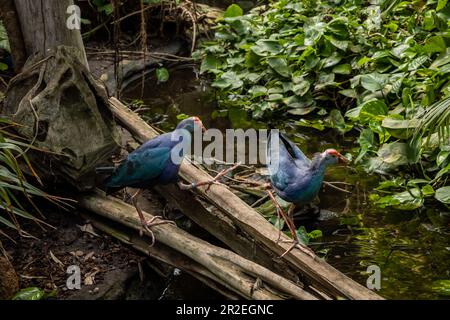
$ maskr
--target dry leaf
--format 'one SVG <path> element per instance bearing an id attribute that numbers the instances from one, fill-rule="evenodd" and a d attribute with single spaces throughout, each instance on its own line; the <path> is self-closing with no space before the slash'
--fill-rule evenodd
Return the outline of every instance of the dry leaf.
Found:
<path id="1" fill-rule="evenodd" d="M 78 225 L 77 225 L 80 229 L 83 232 L 88 233 L 94 236 L 99 237 L 101 237 L 96 233 L 95 232 L 93 226 L 90 224 L 86 224 L 82 226 Z"/>

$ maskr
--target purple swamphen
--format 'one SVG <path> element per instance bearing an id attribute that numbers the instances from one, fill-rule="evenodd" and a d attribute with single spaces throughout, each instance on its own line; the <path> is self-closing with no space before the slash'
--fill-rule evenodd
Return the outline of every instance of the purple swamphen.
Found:
<path id="1" fill-rule="evenodd" d="M 294 240 L 293 245 L 286 253 L 299 244 L 295 225 L 292 217 L 294 210 L 297 205 L 302 206 L 314 200 L 320 190 L 323 180 L 326 168 L 330 165 L 341 163 L 347 163 L 347 159 L 334 149 L 328 149 L 321 153 L 316 154 L 312 160 L 308 159 L 298 146 L 281 133 L 270 133 L 267 145 L 267 160 L 271 184 L 279 197 L 288 202 L 292 202 L 287 215 L 280 206 L 271 192 L 269 190 L 269 196 L 275 204 L 278 214 L 282 215 L 291 233 Z M 273 139 L 278 139 L 278 143 L 276 143 Z"/>
<path id="2" fill-rule="evenodd" d="M 132 201 L 139 215 L 143 229 L 148 230 L 154 242 L 154 237 L 150 227 L 165 223 L 173 223 L 169 221 L 162 220 L 160 217 L 155 217 L 149 221 L 146 221 L 142 212 L 137 203 L 137 198 L 143 189 L 159 185 L 174 183 L 178 182 L 178 174 L 182 159 L 188 150 L 192 140 L 192 134 L 197 130 L 206 130 L 201 121 L 198 117 L 190 117 L 180 122 L 174 131 L 163 134 L 147 141 L 134 151 L 130 153 L 126 159 L 117 167 L 103 167 L 95 169 L 98 174 L 111 174 L 104 183 L 107 189 L 107 193 L 111 193 L 126 187 L 131 187 L 140 189 L 132 197 Z M 188 147 L 184 148 L 180 148 L 180 143 Z M 155 222 L 156 219 L 161 219 L 159 222 Z M 198 185 L 192 185 L 193 188 Z M 141 236 L 143 231 L 141 228 Z"/>

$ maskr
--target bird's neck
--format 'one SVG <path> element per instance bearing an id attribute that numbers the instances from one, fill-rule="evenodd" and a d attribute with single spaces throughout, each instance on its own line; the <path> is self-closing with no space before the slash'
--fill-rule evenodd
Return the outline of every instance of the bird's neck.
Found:
<path id="1" fill-rule="evenodd" d="M 314 175 L 323 178 L 325 171 L 328 166 L 328 165 L 326 162 L 324 157 L 320 154 L 316 154 L 313 158 L 311 164 L 311 170 L 313 174 Z"/>

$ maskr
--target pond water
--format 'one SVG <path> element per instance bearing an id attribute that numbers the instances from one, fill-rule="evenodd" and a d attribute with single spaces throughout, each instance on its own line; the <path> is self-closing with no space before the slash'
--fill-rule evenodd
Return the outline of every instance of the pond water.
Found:
<path id="1" fill-rule="evenodd" d="M 336 181 L 349 183 L 350 195 L 325 186 L 320 195 L 321 215 L 301 221 L 296 221 L 297 227 L 304 225 L 308 232 L 319 228 L 323 233 L 323 237 L 317 239 L 309 245 L 329 263 L 353 279 L 364 285 L 368 277 L 367 268 L 372 265 L 379 266 L 381 274 L 381 289 L 377 292 L 383 297 L 393 299 L 438 299 L 445 298 L 432 290 L 433 281 L 450 279 L 450 236 L 448 230 L 450 213 L 440 212 L 433 208 L 427 208 L 420 211 L 409 212 L 380 209 L 370 204 L 368 196 L 376 185 L 378 177 L 369 175 L 351 164 L 347 167 L 335 167 L 328 170 L 325 181 Z M 158 84 L 153 76 L 145 80 L 144 96 L 141 96 L 141 85 L 140 81 L 129 87 L 124 93 L 122 99 L 134 104 L 148 122 L 164 130 L 170 130 L 177 124 L 177 114 L 197 115 L 202 119 L 206 127 L 219 129 L 247 127 L 260 127 L 266 125 L 253 122 L 245 118 L 245 112 L 234 111 L 226 116 L 226 110 L 220 110 L 215 99 L 214 91 L 209 88 L 206 80 L 199 78 L 192 66 L 181 66 L 171 70 L 169 82 Z M 287 119 L 282 123 L 278 123 L 277 127 L 286 132 L 297 143 L 308 156 L 332 146 L 344 153 L 349 152 L 355 147 L 355 139 L 351 136 L 341 137 L 332 132 L 320 133 L 296 126 Z"/>

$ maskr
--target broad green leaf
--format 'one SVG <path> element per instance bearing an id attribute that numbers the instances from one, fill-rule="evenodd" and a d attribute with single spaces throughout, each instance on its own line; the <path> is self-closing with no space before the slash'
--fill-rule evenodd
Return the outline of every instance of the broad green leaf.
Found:
<path id="1" fill-rule="evenodd" d="M 323 237 L 323 234 L 321 230 L 314 230 L 309 233 L 308 234 L 309 239 L 315 239 Z"/>
<path id="2" fill-rule="evenodd" d="M 419 121 L 416 119 L 407 120 L 397 119 L 390 117 L 385 117 L 382 122 L 382 127 L 387 129 L 392 136 L 396 138 L 402 139 L 406 139 L 410 137 L 414 132 L 415 128 L 417 128 Z"/>
<path id="3" fill-rule="evenodd" d="M 408 66 L 408 70 L 411 71 L 417 70 L 419 68 L 428 60 L 428 57 L 426 56 L 420 56 L 412 61 Z"/>
<path id="4" fill-rule="evenodd" d="M 252 94 L 252 97 L 255 98 L 257 97 L 266 95 L 268 91 L 266 87 L 257 85 L 255 86 L 253 86 L 249 91 L 250 94 Z"/>
<path id="5" fill-rule="evenodd" d="M 229 88 L 234 89 L 239 88 L 243 85 L 243 81 L 240 79 L 236 73 L 232 71 L 228 71 L 223 74 L 217 79 L 212 83 L 212 86 L 218 88 L 224 89 Z"/>
<path id="6" fill-rule="evenodd" d="M 436 11 L 439 11 L 445 8 L 447 4 L 448 1 L 446 0 L 438 0 L 438 5 L 437 3 Z"/>
<path id="7" fill-rule="evenodd" d="M 243 11 L 241 7 L 239 5 L 235 4 L 231 4 L 226 10 L 224 14 L 224 18 L 229 18 L 238 17 L 243 15 Z"/>
<path id="8" fill-rule="evenodd" d="M 447 48 L 447 46 L 444 40 L 441 36 L 432 36 L 426 40 L 424 47 L 425 52 L 429 54 L 432 54 L 437 52 L 444 53 L 446 52 Z"/>
<path id="9" fill-rule="evenodd" d="M 322 22 L 320 17 L 319 16 L 315 16 L 307 19 L 304 25 L 305 38 L 304 43 L 305 45 L 310 46 L 314 45 L 321 38 L 324 33 L 326 27 L 326 23 Z"/>
<path id="10" fill-rule="evenodd" d="M 279 74 L 284 77 L 288 77 L 290 76 L 290 72 L 289 68 L 285 59 L 281 58 L 269 58 L 268 61 L 269 66 Z"/>
<path id="11" fill-rule="evenodd" d="M 330 37 L 329 39 L 332 44 L 336 47 L 344 51 L 346 51 L 348 47 L 349 42 L 346 40 L 339 40 L 333 37 Z"/>
<path id="12" fill-rule="evenodd" d="M 300 96 L 304 96 L 309 90 L 310 89 L 310 85 L 309 81 L 305 80 L 303 80 L 297 84 L 296 83 L 293 87 L 293 91 L 296 95 Z"/>
<path id="13" fill-rule="evenodd" d="M 336 65 L 342 60 L 342 56 L 339 53 L 335 52 L 329 57 L 322 60 L 323 68 L 328 68 Z"/>
<path id="14" fill-rule="evenodd" d="M 383 89 L 387 81 L 387 76 L 383 74 L 375 73 L 371 73 L 373 74 L 368 74 L 362 75 L 360 79 L 361 83 L 362 86 L 366 89 L 373 92 L 378 91 Z"/>
<path id="15" fill-rule="evenodd" d="M 444 165 L 442 164 L 446 161 L 450 154 L 450 151 L 449 151 L 444 150 L 440 151 L 436 159 L 436 164 L 439 166 Z"/>
<path id="16" fill-rule="evenodd" d="M 431 186 L 427 184 L 422 187 L 421 191 L 424 197 L 426 197 L 433 196 L 435 193 L 435 191 L 432 186 Z"/>
<path id="17" fill-rule="evenodd" d="M 29 287 L 31 288 L 26 288 L 19 291 L 12 299 L 13 300 L 40 300 L 45 296 L 45 292 L 43 290 L 36 287 Z"/>
<path id="18" fill-rule="evenodd" d="M 216 56 L 212 55 L 207 55 L 203 60 L 201 64 L 200 73 L 209 72 L 217 72 L 221 67 L 221 62 Z"/>
<path id="19" fill-rule="evenodd" d="M 383 208 L 389 207 L 393 207 L 396 209 L 406 211 L 411 211 L 419 208 L 424 204 L 424 200 L 419 189 L 415 188 L 407 191 L 402 192 L 380 198 L 376 202 L 377 205 Z"/>
<path id="20" fill-rule="evenodd" d="M 166 68 L 162 67 L 163 68 L 157 68 L 156 71 L 156 75 L 158 83 L 163 83 L 168 81 L 169 79 L 169 72 Z"/>
<path id="21" fill-rule="evenodd" d="M 357 94 L 356 90 L 352 89 L 347 89 L 343 90 L 340 90 L 339 93 L 345 96 L 352 98 L 357 98 L 358 94 Z"/>
<path id="22" fill-rule="evenodd" d="M 384 144 L 381 146 L 377 154 L 382 159 L 384 163 L 397 166 L 408 164 L 407 149 L 407 144 L 399 142 L 391 142 L 393 143 Z"/>
<path id="23" fill-rule="evenodd" d="M 305 227 L 304 226 L 300 226 L 302 227 L 299 227 L 297 231 L 296 231 L 298 239 L 302 244 L 307 245 L 309 244 L 310 238 L 308 235 L 308 234 Z"/>
<path id="24" fill-rule="evenodd" d="M 333 73 L 348 75 L 351 74 L 352 70 L 352 68 L 350 64 L 342 64 L 334 67 L 332 71 L 333 71 Z"/>
<path id="25" fill-rule="evenodd" d="M 383 116 L 387 114 L 388 109 L 384 101 L 376 99 L 374 99 L 365 102 L 359 106 L 360 107 L 356 109 L 360 112 L 354 114 L 350 114 L 351 109 L 347 112 L 346 116 L 355 118 L 362 122 L 369 121 L 380 118 L 377 116 Z"/>
<path id="26" fill-rule="evenodd" d="M 450 205 L 450 186 L 445 186 L 447 187 L 443 187 L 436 190 L 435 194 L 435 198 L 439 201 L 445 204 Z"/>
<path id="27" fill-rule="evenodd" d="M 279 44 L 279 42 L 275 40 L 263 39 L 257 41 L 255 46 L 252 47 L 252 49 L 257 51 L 258 52 L 262 53 L 267 52 L 274 54 L 278 54 L 282 51 L 283 47 Z"/>
<path id="28" fill-rule="evenodd" d="M 250 23 L 247 21 L 241 19 L 235 18 L 226 18 L 229 19 L 234 19 L 231 21 L 229 21 L 229 23 L 233 29 L 234 30 L 241 36 L 247 34 L 250 30 Z"/>
<path id="29" fill-rule="evenodd" d="M 424 30 L 430 31 L 436 27 L 437 20 L 436 18 L 436 14 L 434 10 L 430 10 L 426 12 L 423 19 L 423 26 Z"/>

